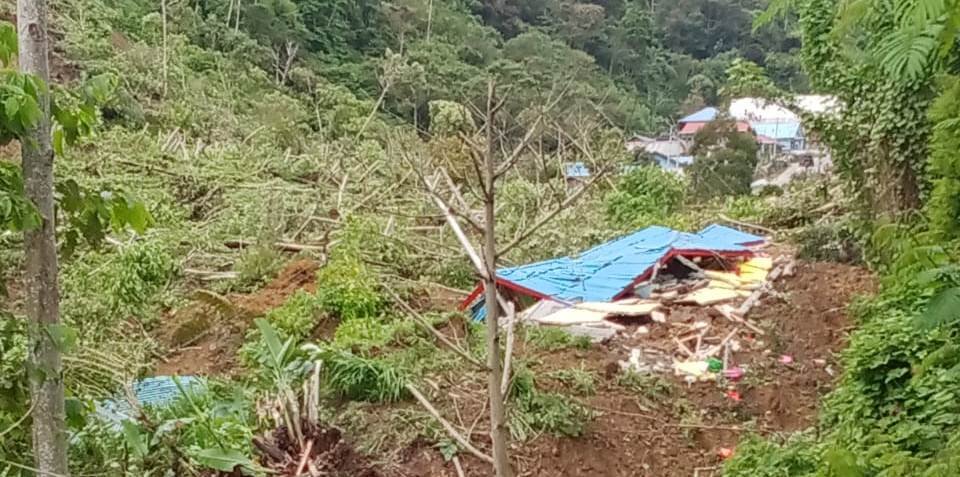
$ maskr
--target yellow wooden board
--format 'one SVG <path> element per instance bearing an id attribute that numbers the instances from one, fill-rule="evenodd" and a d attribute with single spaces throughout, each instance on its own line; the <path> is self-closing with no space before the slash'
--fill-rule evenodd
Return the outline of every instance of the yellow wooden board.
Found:
<path id="1" fill-rule="evenodd" d="M 718 288 L 708 287 L 694 291 L 683 298 L 683 302 L 691 302 L 703 306 L 714 304 L 735 299 L 741 297 L 740 293 L 736 290 L 725 288 Z"/>

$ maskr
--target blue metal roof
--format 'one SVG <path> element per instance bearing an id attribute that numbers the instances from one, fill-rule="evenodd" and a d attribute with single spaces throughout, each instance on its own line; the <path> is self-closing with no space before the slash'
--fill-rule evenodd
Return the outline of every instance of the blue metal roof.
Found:
<path id="1" fill-rule="evenodd" d="M 580 178 L 589 177 L 590 173 L 589 169 L 586 165 L 581 162 L 576 162 L 578 163 L 567 164 L 565 168 L 565 178 Z"/>
<path id="2" fill-rule="evenodd" d="M 711 107 L 706 107 L 679 120 L 680 123 L 697 122 L 709 122 L 715 120 L 719 112 L 717 108 Z"/>
<path id="3" fill-rule="evenodd" d="M 183 394 L 175 381 L 175 378 L 185 390 L 193 390 L 204 383 L 201 379 L 191 376 L 185 376 L 175 377 L 162 376 L 146 378 L 133 383 L 133 391 L 138 402 L 144 406 L 156 406 L 168 404 Z M 133 410 L 127 400 L 121 397 L 109 399 L 97 403 L 97 414 L 106 420 L 117 425 L 123 420 L 133 418 Z"/>
<path id="4" fill-rule="evenodd" d="M 779 122 L 750 122 L 751 126 L 757 135 L 765 136 L 773 139 L 782 140 L 799 138 L 801 135 L 801 123 L 790 121 L 781 121 Z"/>
<path id="5" fill-rule="evenodd" d="M 712 225 L 695 234 L 677 231 L 661 226 L 651 226 L 615 240 L 596 246 L 575 257 L 564 257 L 498 270 L 498 278 L 546 297 L 567 302 L 596 301 L 610 301 L 627 289 L 637 278 L 647 273 L 652 266 L 673 250 L 720 252 L 744 252 L 750 249 L 745 245 L 762 241 L 761 237 L 718 225 Z M 481 309 L 474 305 L 475 318 L 482 319 Z"/>

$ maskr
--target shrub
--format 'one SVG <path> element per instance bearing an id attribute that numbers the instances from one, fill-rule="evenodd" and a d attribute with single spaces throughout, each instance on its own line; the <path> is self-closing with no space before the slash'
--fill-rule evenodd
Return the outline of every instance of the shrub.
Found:
<path id="1" fill-rule="evenodd" d="M 376 318 L 359 318 L 340 323 L 335 333 L 333 344 L 340 349 L 362 353 L 385 346 L 393 339 L 395 330 L 393 326 L 387 324 Z"/>
<path id="2" fill-rule="evenodd" d="M 323 310 L 344 320 L 376 316 L 382 309 L 384 303 L 377 291 L 376 278 L 362 261 L 354 255 L 343 255 L 333 259 L 318 272 L 317 285 L 317 297 Z"/>
<path id="3" fill-rule="evenodd" d="M 398 401 L 406 395 L 405 385 L 406 379 L 405 373 L 397 366 L 385 360 L 358 356 L 346 351 L 328 349 L 318 354 L 323 360 L 323 368 L 325 372 L 325 381 L 331 390 L 343 397 L 351 399 L 374 402 L 389 402 Z"/>
<path id="4" fill-rule="evenodd" d="M 930 174 L 932 178 L 933 188 L 926 208 L 933 230 L 951 239 L 960 237 L 960 78 L 954 76 L 946 79 L 948 87 L 934 103 L 930 111 L 930 118 L 936 123 L 931 140 Z"/>
<path id="5" fill-rule="evenodd" d="M 568 397 L 557 393 L 544 393 L 537 388 L 533 372 L 520 364 L 516 368 L 509 392 L 514 404 L 509 413 L 509 425 L 513 438 L 524 441 L 544 432 L 573 437 L 581 435 L 584 431 L 588 422 L 593 416 L 591 411 Z"/>
<path id="6" fill-rule="evenodd" d="M 272 326 L 281 340 L 293 339 L 294 345 L 309 337 L 321 317 L 321 309 L 319 300 L 316 296 L 301 290 L 292 295 L 283 305 L 268 312 L 263 318 Z M 251 327 L 248 331 L 239 353 L 242 362 L 249 367 L 253 367 L 258 363 L 264 363 L 267 351 L 262 339 L 260 330 L 256 327 Z"/>
<path id="7" fill-rule="evenodd" d="M 235 267 L 238 273 L 237 284 L 241 289 L 250 289 L 258 287 L 264 284 L 280 270 L 283 258 L 276 248 L 268 244 L 258 244 L 252 247 L 245 248 L 242 252 Z"/>
<path id="8" fill-rule="evenodd" d="M 173 259 L 168 249 L 157 240 L 137 242 L 121 250 L 114 265 L 110 267 L 113 272 L 111 277 L 107 280 L 109 305 L 113 312 L 128 315 L 142 314 L 143 308 L 160 289 L 167 284 L 175 271 Z"/>
<path id="9" fill-rule="evenodd" d="M 616 189 L 608 194 L 605 199 L 606 213 L 608 220 L 620 227 L 637 227 L 662 222 L 677 210 L 683 199 L 685 191 L 685 184 L 681 178 L 654 165 L 647 165 L 635 169 L 620 178 Z"/>
<path id="10" fill-rule="evenodd" d="M 754 435 L 747 436 L 737 445 L 737 452 L 733 458 L 724 465 L 723 475 L 729 477 L 782 477 L 811 475 L 817 468 L 817 461 L 813 437 L 807 434 L 799 434 L 792 437 L 782 444 L 778 444 Z"/>
<path id="11" fill-rule="evenodd" d="M 863 256 L 858 239 L 852 229 L 846 223 L 840 222 L 821 225 L 812 225 L 802 229 L 794 236 L 795 242 L 799 245 L 798 258 L 813 261 L 827 261 L 853 264 L 862 262 Z"/>

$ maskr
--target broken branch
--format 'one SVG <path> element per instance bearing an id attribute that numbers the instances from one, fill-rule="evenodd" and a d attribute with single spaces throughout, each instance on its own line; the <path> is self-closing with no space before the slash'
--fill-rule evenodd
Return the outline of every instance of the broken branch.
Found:
<path id="1" fill-rule="evenodd" d="M 435 336 L 438 340 L 467 361 L 481 369 L 485 370 L 488 368 L 475 358 L 471 356 L 459 346 L 451 341 L 444 335 L 438 331 L 424 318 L 418 313 L 392 289 L 388 287 L 384 287 L 388 294 L 409 314 L 413 317 L 415 321 Z"/>
<path id="2" fill-rule="evenodd" d="M 602 171 L 585 184 L 576 192 L 561 203 L 558 207 L 542 218 L 507 245 L 501 248 L 498 253 L 501 257 L 527 239 L 540 228 L 545 225 L 557 215 L 571 205 L 587 190 L 598 180 L 604 175 L 604 171 Z"/>
<path id="3" fill-rule="evenodd" d="M 408 383 L 404 386 L 410 394 L 422 405 L 429 414 L 437 420 L 450 436 L 466 450 L 483 461 L 493 465 L 494 461 L 492 457 L 482 452 L 472 445 L 468 439 L 462 435 L 445 419 L 440 414 L 436 409 L 417 388 Z"/>

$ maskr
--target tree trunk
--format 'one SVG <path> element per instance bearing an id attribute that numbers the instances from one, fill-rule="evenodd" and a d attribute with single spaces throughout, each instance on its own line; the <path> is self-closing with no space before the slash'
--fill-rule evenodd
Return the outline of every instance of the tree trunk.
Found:
<path id="1" fill-rule="evenodd" d="M 42 88 L 38 97 L 42 114 L 39 123 L 28 132 L 21 144 L 26 196 L 36 205 L 42 218 L 42 226 L 25 232 L 26 263 L 25 304 L 28 318 L 30 346 L 27 364 L 33 410 L 32 432 L 35 464 L 38 475 L 68 475 L 64 409 L 64 392 L 59 344 L 54 342 L 49 326 L 59 324 L 58 268 L 55 235 L 53 184 L 53 154 L 50 131 L 51 127 L 49 89 Z M 34 75 L 45 83 L 49 82 L 46 0 L 18 0 L 17 13 L 19 48 L 19 64 L 22 72 Z"/>
<path id="2" fill-rule="evenodd" d="M 486 124 L 486 150 L 484 156 L 484 199 L 485 219 L 484 242 L 484 263 L 486 272 L 484 280 L 487 330 L 487 347 L 489 374 L 488 390 L 490 403 L 491 434 L 495 472 L 497 477 L 512 477 L 513 474 L 507 451 L 507 439 L 508 433 L 506 425 L 503 394 L 501 390 L 502 368 L 499 340 L 499 319 L 500 309 L 497 297 L 496 278 L 496 262 L 497 256 L 495 232 L 495 172 L 493 123 L 495 112 L 495 87 L 492 81 L 489 85 Z"/>

